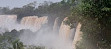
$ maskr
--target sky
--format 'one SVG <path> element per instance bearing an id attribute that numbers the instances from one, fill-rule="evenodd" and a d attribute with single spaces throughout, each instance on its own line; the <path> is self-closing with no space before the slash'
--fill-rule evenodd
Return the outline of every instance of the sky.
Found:
<path id="1" fill-rule="evenodd" d="M 22 6 L 35 1 L 38 3 L 44 3 L 42 2 L 46 1 L 59 2 L 62 0 L 0 0 L 0 7 L 7 7 L 11 8 L 18 7 L 22 7 Z"/>

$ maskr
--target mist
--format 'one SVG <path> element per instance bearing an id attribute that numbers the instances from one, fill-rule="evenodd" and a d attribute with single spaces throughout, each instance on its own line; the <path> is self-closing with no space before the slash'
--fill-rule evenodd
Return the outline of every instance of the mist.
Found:
<path id="1" fill-rule="evenodd" d="M 17 16 L 15 15 L 0 15 L 0 29 L 1 33 L 6 32 L 4 31 L 9 31 L 9 32 L 14 29 L 16 29 L 18 31 L 24 29 L 28 29 L 34 32 L 35 31 L 37 30 L 33 27 L 27 26 L 28 25 L 23 25 L 17 22 Z"/>
<path id="2" fill-rule="evenodd" d="M 72 49 L 72 42 L 70 40 L 66 40 L 61 37 L 58 33 L 58 31 L 54 31 L 50 30 L 50 26 L 46 25 L 47 26 L 40 28 L 42 29 L 36 30 L 38 28 L 27 26 L 29 25 L 24 25 L 19 23 L 18 24 L 16 20 L 17 16 L 15 15 L 1 15 L 0 18 L 1 16 L 0 22 L 1 20 L 0 25 L 0 31 L 2 35 L 4 32 L 10 31 L 9 32 L 13 30 L 14 29 L 18 31 L 24 29 L 26 29 L 20 34 L 19 38 L 22 43 L 23 41 L 23 44 L 28 46 L 32 45 L 37 46 L 43 46 L 48 49 Z M 45 20 L 40 20 L 42 21 L 38 21 L 41 22 Z M 15 19 L 12 19 L 13 18 Z"/>
<path id="3" fill-rule="evenodd" d="M 62 38 L 57 35 L 59 34 L 53 33 L 54 32 L 47 30 L 49 31 L 45 31 L 48 29 L 43 29 L 45 30 L 41 30 L 38 32 L 34 32 L 24 31 L 24 33 L 19 36 L 21 37 L 19 37 L 22 42 L 26 45 L 31 45 L 40 46 L 44 46 L 48 49 L 51 49 L 49 48 L 54 49 L 72 49 L 72 43 L 63 39 Z"/>

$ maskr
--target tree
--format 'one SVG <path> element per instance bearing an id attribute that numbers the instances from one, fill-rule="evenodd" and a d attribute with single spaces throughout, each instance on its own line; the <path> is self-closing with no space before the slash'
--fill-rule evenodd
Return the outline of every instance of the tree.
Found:
<path id="1" fill-rule="evenodd" d="M 83 33 L 82 38 L 83 36 L 82 43 L 87 49 L 109 49 L 111 44 L 111 38 L 110 40 L 111 36 L 111 32 L 110 34 L 111 31 L 110 26 L 111 28 L 111 23 L 110 19 L 111 21 L 110 15 L 111 17 L 111 9 L 110 11 L 111 5 L 111 1 L 109 0 L 89 0 L 91 1 L 87 0 L 78 0 L 78 4 L 72 8 L 72 12 L 71 16 L 68 17 L 69 21 L 68 19 L 69 24 L 73 25 L 71 26 L 74 27 L 73 24 L 74 26 L 74 22 L 81 22 L 82 26 L 81 30 Z M 72 3 L 74 3 L 73 1 Z"/>
<path id="2" fill-rule="evenodd" d="M 16 49 L 24 49 L 24 47 L 23 43 L 18 40 L 15 40 L 13 43 L 13 48 Z"/>

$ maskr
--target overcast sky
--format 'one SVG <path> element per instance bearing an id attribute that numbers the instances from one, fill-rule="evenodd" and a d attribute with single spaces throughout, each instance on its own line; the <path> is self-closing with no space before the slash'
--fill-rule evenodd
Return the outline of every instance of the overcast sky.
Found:
<path id="1" fill-rule="evenodd" d="M 22 7 L 22 6 L 32 2 L 37 1 L 37 3 L 44 3 L 42 2 L 46 1 L 59 2 L 62 0 L 0 0 L 0 7 L 7 7 L 7 6 L 11 8 L 16 7 Z"/>

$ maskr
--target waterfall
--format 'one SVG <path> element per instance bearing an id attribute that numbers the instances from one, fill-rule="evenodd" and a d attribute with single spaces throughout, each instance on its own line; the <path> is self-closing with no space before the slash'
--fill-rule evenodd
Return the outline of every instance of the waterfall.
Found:
<path id="1" fill-rule="evenodd" d="M 0 26 L 1 24 L 1 23 L 5 21 L 6 22 L 10 22 L 8 21 L 13 20 L 15 23 L 17 19 L 17 16 L 15 15 L 0 15 Z"/>
<path id="2" fill-rule="evenodd" d="M 58 23 L 58 16 L 55 20 L 53 28 L 53 32 L 58 32 L 59 28 Z"/>
<path id="3" fill-rule="evenodd" d="M 65 24 L 65 23 L 63 22 L 67 20 L 67 16 L 62 22 L 61 27 L 60 25 L 59 35 L 62 39 L 67 40 L 69 40 L 69 36 L 71 32 L 70 26 Z"/>
<path id="4" fill-rule="evenodd" d="M 15 15 L 0 15 L 0 34 L 6 31 L 7 29 L 7 31 L 11 31 L 14 27 L 15 26 L 11 24 L 15 24 L 16 20 L 17 20 L 17 16 Z M 10 30 L 10 28 L 11 28 L 11 29 Z"/>
<path id="5" fill-rule="evenodd" d="M 42 29 L 40 28 L 48 22 L 47 17 L 47 16 L 40 17 L 36 16 L 29 16 L 23 17 L 20 23 L 20 24 L 16 22 L 17 20 L 17 16 L 15 15 L 0 15 L 0 29 L 1 27 L 6 28 L 11 31 L 11 30 L 16 29 L 16 30 L 29 29 L 32 31 L 36 32 L 34 33 L 26 31 L 22 34 L 19 36 L 21 37 L 19 37 L 22 42 L 28 44 L 35 44 L 33 45 L 39 44 L 36 46 L 45 46 L 50 48 L 61 49 L 72 49 L 72 42 L 71 40 L 73 36 L 74 38 L 73 43 L 75 48 L 75 43 L 80 40 L 80 36 L 81 32 L 80 33 L 81 24 L 79 23 L 76 29 L 75 36 L 73 35 L 74 33 L 75 28 L 71 29 L 71 27 L 63 22 L 66 21 L 67 21 L 67 17 L 63 19 L 65 20 L 63 20 L 60 27 L 58 26 L 58 22 L 59 22 L 58 18 L 56 18 L 54 24 L 53 29 L 53 33 L 52 30 L 48 30 L 48 27 L 51 27 L 49 26 L 43 27 Z M 1 28 L 0 31 L 1 33 L 1 29 L 3 32 L 4 28 L 3 31 Z M 57 34 L 55 33 L 59 33 L 59 35 Z"/>
<path id="6" fill-rule="evenodd" d="M 73 49 L 76 49 L 76 47 L 75 47 L 77 42 L 81 40 L 83 38 L 81 36 L 82 32 L 80 31 L 81 27 L 81 24 L 79 22 L 76 28 L 71 29 L 71 27 L 70 26 L 65 24 L 65 23 L 63 22 L 67 20 L 67 16 L 62 22 L 61 27 L 60 25 L 59 36 L 66 41 L 73 41 L 72 43 L 73 45 Z M 74 39 L 72 40 L 72 36 Z M 74 31 L 75 30 L 77 31 Z"/>
<path id="7" fill-rule="evenodd" d="M 37 18 L 38 20 L 38 17 L 36 16 L 26 16 L 28 17 L 23 17 L 21 21 L 21 24 L 26 25 L 33 26 Z"/>
<path id="8" fill-rule="evenodd" d="M 73 48 L 76 49 L 76 47 L 75 47 L 77 42 L 81 40 L 83 38 L 81 36 L 82 32 L 80 31 L 81 27 L 81 24 L 79 22 L 78 25 L 77 25 L 75 34 L 73 42 Z"/>
<path id="9" fill-rule="evenodd" d="M 49 27 L 51 26 L 48 26 L 44 27 L 38 31 L 34 33 L 33 33 L 26 31 L 20 36 L 21 41 L 25 44 L 28 45 L 44 46 L 47 48 L 45 49 L 72 49 L 72 43 L 66 39 L 65 41 L 63 38 L 67 38 L 66 37 L 67 35 L 69 40 L 70 33 L 71 31 L 70 26 L 67 25 L 63 22 L 67 20 L 67 18 L 65 18 L 61 25 L 60 30 L 56 27 L 58 26 L 57 22 L 58 24 L 58 18 L 56 18 L 54 23 L 53 30 L 53 31 L 47 28 Z M 37 18 L 35 24 L 35 26 L 38 26 L 40 24 L 41 25 L 46 23 L 46 17 L 39 17 L 41 18 Z M 58 31 L 59 30 L 59 32 L 59 36 L 58 34 L 55 34 L 58 33 L 58 32 L 55 32 L 57 31 L 54 29 L 58 29 L 57 30 Z M 61 34 L 62 36 L 65 32 L 65 34 L 62 39 L 61 36 L 62 38 Z M 28 24 L 26 23 L 25 23 L 26 25 Z"/>
<path id="10" fill-rule="evenodd" d="M 13 30 L 14 29 L 19 30 L 17 31 L 24 29 L 29 29 L 34 32 L 40 29 L 43 24 L 47 23 L 48 19 L 47 21 L 47 16 L 39 17 L 39 18 L 36 16 L 29 16 L 23 17 L 20 24 L 18 23 L 17 22 L 17 15 L 0 15 L 0 32 L 5 32 L 6 30 L 9 31 Z M 3 31 L 3 30 L 4 30 L 5 31 Z"/>
<path id="11" fill-rule="evenodd" d="M 22 18 L 21 23 L 21 24 L 29 28 L 33 28 L 37 30 L 36 31 L 40 29 L 43 24 L 47 23 L 48 19 L 47 21 L 47 16 L 44 16 L 39 18 L 36 16 L 29 16 Z"/>

